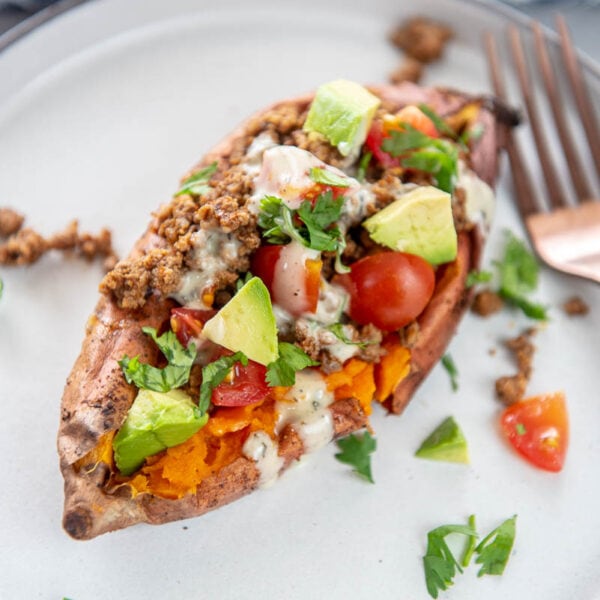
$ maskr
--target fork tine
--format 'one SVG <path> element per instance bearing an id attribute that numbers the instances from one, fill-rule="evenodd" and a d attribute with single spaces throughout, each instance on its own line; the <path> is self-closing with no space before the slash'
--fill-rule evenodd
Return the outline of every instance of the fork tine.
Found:
<path id="1" fill-rule="evenodd" d="M 531 23 L 534 36 L 536 53 L 548 99 L 551 107 L 564 154 L 569 168 L 571 179 L 577 195 L 580 201 L 590 200 L 592 196 L 591 188 L 575 148 L 573 140 L 561 109 L 561 100 L 554 71 L 551 65 L 545 38 L 539 23 L 535 21 Z"/>
<path id="2" fill-rule="evenodd" d="M 575 98 L 580 118 L 588 140 L 589 145 L 598 175 L 600 178 L 600 135 L 597 122 L 594 116 L 594 110 L 587 92 L 580 66 L 572 43 L 566 22 L 563 16 L 559 14 L 556 17 L 556 23 L 560 38 L 564 62 Z"/>
<path id="3" fill-rule="evenodd" d="M 505 146 L 510 163 L 516 198 L 521 215 L 524 221 L 531 215 L 540 211 L 536 201 L 531 180 L 523 167 L 524 164 L 521 151 L 509 126 L 505 130 Z M 494 35 L 486 31 L 484 42 L 494 93 L 501 100 L 507 103 L 507 96 L 499 60 Z"/>
<path id="4" fill-rule="evenodd" d="M 542 130 L 538 113 L 534 98 L 520 34 L 516 26 L 511 25 L 508 30 L 510 45 L 520 85 L 521 91 L 526 107 L 543 174 L 551 205 L 556 209 L 567 205 L 562 186 L 556 175 L 556 170 L 548 150 L 548 144 Z"/>

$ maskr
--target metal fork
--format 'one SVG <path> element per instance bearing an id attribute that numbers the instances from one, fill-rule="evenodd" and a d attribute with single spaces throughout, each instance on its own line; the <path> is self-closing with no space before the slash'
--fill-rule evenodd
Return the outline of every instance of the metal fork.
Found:
<path id="1" fill-rule="evenodd" d="M 531 26 L 534 38 L 534 51 L 544 84 L 544 89 L 553 114 L 554 122 L 566 161 L 577 202 L 573 205 L 567 200 L 562 181 L 558 177 L 554 162 L 548 150 L 548 145 L 537 105 L 521 34 L 516 26 L 509 27 L 508 34 L 510 49 L 536 147 L 548 195 L 548 208 L 537 198 L 533 184 L 524 162 L 521 149 L 511 131 L 507 127 L 505 144 L 511 168 L 517 203 L 531 241 L 540 258 L 555 269 L 600 283 L 600 201 L 594 199 L 589 177 L 600 176 L 600 134 L 578 60 L 564 18 L 559 15 L 556 19 L 560 40 L 563 68 L 566 73 L 581 122 L 587 138 L 596 173 L 591 169 L 585 170 L 564 115 L 563 101 L 559 92 L 555 70 L 549 56 L 546 38 L 539 23 L 533 22 Z M 502 75 L 495 37 L 486 32 L 484 41 L 494 92 L 503 102 L 508 100 Z"/>

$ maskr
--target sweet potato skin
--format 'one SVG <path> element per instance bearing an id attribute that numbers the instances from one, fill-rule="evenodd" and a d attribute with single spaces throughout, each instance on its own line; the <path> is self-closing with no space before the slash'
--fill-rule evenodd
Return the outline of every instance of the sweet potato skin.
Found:
<path id="1" fill-rule="evenodd" d="M 133 497 L 126 485 L 109 494 L 102 487 L 108 476 L 108 466 L 101 463 L 90 472 L 76 469 L 73 464 L 94 448 L 103 435 L 120 427 L 136 394 L 135 387 L 126 383 L 117 362 L 125 354 L 150 362 L 156 359 L 157 349 L 141 331 L 143 325 L 159 328 L 168 320 L 171 303 L 151 297 L 142 308 L 132 311 L 121 310 L 110 296 L 103 295 L 88 323 L 81 351 L 65 386 L 58 437 L 58 449 L 65 486 L 64 528 L 73 538 L 83 540 L 140 522 L 156 524 L 197 516 L 241 497 L 258 487 L 259 473 L 253 461 L 241 457 L 201 483 L 196 493 L 177 500 L 166 499 L 143 493 Z M 475 231 L 460 236 L 458 258 L 438 281 L 432 302 L 420 319 L 420 338 L 412 352 L 413 367 L 407 379 L 399 385 L 387 406 L 393 412 L 401 412 L 416 388 L 441 356 L 469 300 L 463 286 L 467 273 L 477 262 L 483 240 Z M 370 87 L 382 98 L 400 107 L 408 103 L 426 102 L 442 114 L 455 109 L 467 100 L 465 96 L 451 92 L 427 90 L 409 84 L 395 87 Z M 335 436 L 345 435 L 366 426 L 367 418 L 356 399 L 337 400 L 331 407 Z M 482 167 L 481 177 L 492 184 L 496 171 L 496 144 L 493 126 L 483 138 L 486 156 L 478 157 Z M 280 435 L 279 452 L 287 466 L 303 454 L 302 442 L 291 426 Z M 247 132 L 243 123 L 203 158 L 200 164 L 204 165 L 228 156 L 236 141 Z M 138 255 L 164 243 L 149 229 L 135 246 L 132 255 Z M 302 107 L 307 107 L 313 95 L 308 95 L 292 100 Z M 493 125 L 493 116 L 482 110 L 482 117 Z M 259 117 L 273 106 L 252 116 Z"/>

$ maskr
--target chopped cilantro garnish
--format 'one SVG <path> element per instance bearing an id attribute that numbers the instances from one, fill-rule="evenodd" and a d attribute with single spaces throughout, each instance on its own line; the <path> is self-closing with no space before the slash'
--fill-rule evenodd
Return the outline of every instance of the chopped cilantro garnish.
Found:
<path id="1" fill-rule="evenodd" d="M 209 166 L 205 167 L 184 180 L 179 190 L 175 193 L 175 197 L 185 194 L 204 195 L 210 188 L 208 182 L 217 169 L 217 162 L 213 162 Z"/>
<path id="2" fill-rule="evenodd" d="M 452 194 L 458 167 L 458 154 L 456 146 L 447 140 L 433 138 L 419 131 L 407 123 L 402 123 L 403 130 L 392 130 L 389 137 L 382 142 L 382 149 L 395 157 L 399 157 L 403 166 L 432 174 L 438 188 Z"/>
<path id="3" fill-rule="evenodd" d="M 463 525 L 443 525 L 429 532 L 427 536 L 427 548 L 423 561 L 427 590 L 432 598 L 437 598 L 440 590 L 446 590 L 452 584 L 457 571 L 463 573 L 462 568 L 450 549 L 445 538 L 451 534 L 458 534 L 477 539 L 477 533 L 472 527 Z"/>
<path id="4" fill-rule="evenodd" d="M 244 353 L 240 352 L 236 352 L 235 354 L 221 357 L 203 367 L 202 372 L 202 382 L 200 390 L 199 409 L 203 415 L 208 409 L 212 394 L 213 389 L 222 382 L 229 373 L 236 362 L 240 362 L 245 367 L 248 363 L 248 359 Z"/>
<path id="5" fill-rule="evenodd" d="M 318 196 L 314 203 L 305 200 L 297 210 L 291 209 L 279 198 L 272 196 L 266 196 L 261 202 L 258 223 L 263 230 L 263 237 L 270 243 L 279 244 L 286 243 L 290 238 L 312 249 L 323 251 L 335 251 L 339 248 L 343 236 L 340 230 L 334 224 L 340 217 L 344 201 L 344 197 L 334 198 L 331 191 L 326 191 Z"/>
<path id="6" fill-rule="evenodd" d="M 376 450 L 376 439 L 372 437 L 367 430 L 363 435 L 352 434 L 336 442 L 341 451 L 335 455 L 336 459 L 343 463 L 351 465 L 356 473 L 363 477 L 369 482 L 374 483 L 371 470 L 371 454 Z"/>
<path id="7" fill-rule="evenodd" d="M 442 135 L 448 137 L 452 139 L 456 139 L 456 133 L 435 111 L 425 104 L 419 104 L 418 107 L 433 123 L 437 131 Z"/>
<path id="8" fill-rule="evenodd" d="M 524 435 L 527 431 L 526 427 L 521 423 L 517 423 L 515 427 L 516 433 L 519 435 Z"/>
<path id="9" fill-rule="evenodd" d="M 504 571 L 510 555 L 513 546 L 516 533 L 516 515 L 514 515 L 491 532 L 479 543 L 475 549 L 475 553 L 478 554 L 475 562 L 482 565 L 478 573 L 478 577 L 488 574 L 491 575 L 502 575 Z"/>
<path id="10" fill-rule="evenodd" d="M 458 371 L 456 366 L 452 357 L 448 352 L 441 358 L 441 363 L 448 373 L 451 383 L 451 387 L 453 391 L 458 391 Z"/>
<path id="11" fill-rule="evenodd" d="M 372 158 L 372 153 L 368 150 L 361 158 L 357 170 L 356 177 L 359 182 L 363 182 L 366 176 L 366 172 Z"/>
<path id="12" fill-rule="evenodd" d="M 445 525 L 428 532 L 426 553 L 423 558 L 426 586 L 431 598 L 437 598 L 440 590 L 446 590 L 452 584 L 457 571 L 463 573 L 462 567 L 467 567 L 470 563 L 473 554 L 477 555 L 475 563 L 482 565 L 478 573 L 479 577 L 487 574 L 492 575 L 501 575 L 504 571 L 513 546 L 516 530 L 516 515 L 505 521 L 498 527 L 491 532 L 477 545 L 475 540 L 479 537 L 475 529 L 475 515 L 470 515 L 468 526 L 460 525 Z M 461 563 L 457 561 L 446 541 L 446 537 L 452 534 L 458 534 L 466 536 L 467 542 Z"/>
<path id="13" fill-rule="evenodd" d="M 155 328 L 145 327 L 141 330 L 153 339 L 168 361 L 168 365 L 163 368 L 158 368 L 139 361 L 139 355 L 131 359 L 126 355 L 118 362 L 128 383 L 133 383 L 139 388 L 162 392 L 166 392 L 184 385 L 189 379 L 190 371 L 196 355 L 196 346 L 192 343 L 186 348 L 181 344 L 173 331 L 168 331 L 158 338 Z"/>
<path id="14" fill-rule="evenodd" d="M 492 280 L 493 274 L 489 271 L 483 271 L 473 270 L 468 273 L 466 281 L 466 287 L 468 288 L 472 287 L 477 284 L 482 283 L 486 283 Z"/>
<path id="15" fill-rule="evenodd" d="M 344 325 L 341 323 L 335 323 L 327 328 L 341 341 L 346 344 L 351 345 L 355 345 L 361 348 L 363 348 L 369 345 L 379 343 L 376 341 L 363 341 L 355 342 L 348 338 L 344 331 Z"/>
<path id="16" fill-rule="evenodd" d="M 499 294 L 507 301 L 522 310 L 526 316 L 539 320 L 547 320 L 547 309 L 543 305 L 531 301 L 526 297 L 536 289 L 538 280 L 539 265 L 534 255 L 529 251 L 524 242 L 515 237 L 511 232 L 507 232 L 507 240 L 502 259 L 497 264 L 500 280 Z"/>
<path id="17" fill-rule="evenodd" d="M 271 386 L 291 386 L 295 384 L 295 373 L 309 366 L 316 366 L 320 363 L 314 361 L 300 348 L 293 344 L 285 342 L 280 342 L 278 347 L 279 349 L 279 358 L 275 361 L 269 364 L 267 368 L 266 381 Z"/>
<path id="18" fill-rule="evenodd" d="M 345 188 L 349 187 L 350 184 L 347 177 L 341 176 L 329 170 L 317 167 L 312 167 L 309 172 L 309 176 L 314 182 L 333 187 Z"/>

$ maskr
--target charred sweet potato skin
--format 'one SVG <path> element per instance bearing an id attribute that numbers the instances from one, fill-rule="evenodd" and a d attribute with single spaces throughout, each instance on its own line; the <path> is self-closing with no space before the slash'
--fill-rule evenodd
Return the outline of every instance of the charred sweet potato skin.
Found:
<path id="1" fill-rule="evenodd" d="M 73 538 L 83 540 L 141 522 L 156 524 L 197 516 L 230 502 L 250 492 L 258 486 L 260 474 L 252 460 L 241 457 L 201 482 L 196 492 L 179 499 L 166 499 L 146 493 L 134 494 L 126 485 L 108 493 L 103 486 L 109 476 L 109 466 L 101 462 L 89 470 L 76 468 L 75 463 L 96 446 L 103 435 L 119 429 L 136 395 L 136 388 L 126 382 L 117 363 L 125 354 L 132 356 L 140 355 L 141 361 L 154 362 L 158 351 L 141 329 L 144 325 L 160 329 L 168 320 L 171 303 L 157 296 L 150 296 L 142 307 L 134 310 L 120 308 L 112 296 L 104 293 L 88 322 L 81 352 L 67 381 L 63 397 L 58 438 L 60 466 L 65 482 L 64 528 Z M 422 380 L 441 356 L 470 299 L 464 285 L 467 274 L 478 262 L 483 239 L 476 230 L 460 234 L 458 257 L 438 279 L 432 301 L 419 320 L 420 330 L 419 339 L 411 351 L 411 371 L 386 404 L 393 413 L 401 412 Z M 457 110 L 472 99 L 455 92 L 440 90 L 426 90 L 410 85 L 371 87 L 387 104 L 400 108 L 406 104 L 425 102 L 442 115 Z M 480 118 L 488 127 L 472 157 L 472 165 L 483 179 L 491 184 L 495 178 L 497 145 L 493 115 L 482 107 Z M 367 416 L 357 399 L 336 400 L 331 406 L 335 436 L 346 435 L 367 425 Z M 289 425 L 279 436 L 279 452 L 286 468 L 303 454 L 302 440 Z M 248 132 L 244 122 L 203 158 L 200 165 L 226 160 L 233 149 Z M 135 246 L 131 256 L 138 256 L 165 243 L 150 227 Z M 297 104 L 303 110 L 311 102 L 312 94 L 284 102 Z M 281 104 L 277 104 L 251 116 L 255 120 Z"/>

